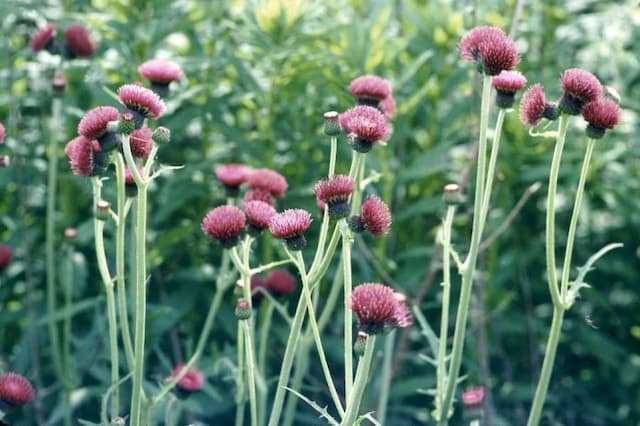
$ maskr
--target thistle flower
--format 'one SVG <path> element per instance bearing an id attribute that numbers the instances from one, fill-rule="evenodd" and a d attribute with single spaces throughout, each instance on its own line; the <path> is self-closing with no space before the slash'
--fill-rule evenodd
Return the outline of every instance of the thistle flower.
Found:
<path id="1" fill-rule="evenodd" d="M 301 209 L 289 209 L 275 215 L 270 219 L 269 228 L 272 234 L 277 238 L 284 239 L 289 249 L 294 250 L 301 250 L 306 244 L 306 240 L 303 233 L 308 229 L 312 221 L 311 214 L 305 210 Z"/>
<path id="2" fill-rule="evenodd" d="M 20 405 L 25 405 L 33 400 L 34 390 L 30 382 L 26 378 L 16 373 L 10 372 L 0 375 L 0 401 L 1 401 L 13 406 Z"/>
<path id="3" fill-rule="evenodd" d="M 251 317 L 252 313 L 252 309 L 251 305 L 248 300 L 242 298 L 237 301 L 236 306 L 234 313 L 238 320 L 247 320 Z"/>
<path id="4" fill-rule="evenodd" d="M 395 100 L 391 94 L 379 102 L 379 108 L 387 118 L 387 119 L 391 120 L 395 117 L 396 109 L 396 104 Z"/>
<path id="5" fill-rule="evenodd" d="M 263 168 L 261 169 L 257 169 L 250 173 L 247 178 L 247 183 L 252 190 L 261 190 L 269 192 L 272 196 L 280 198 L 284 196 L 288 186 L 286 179 L 279 173 L 270 169 Z"/>
<path id="6" fill-rule="evenodd" d="M 153 132 L 148 127 L 144 126 L 139 129 L 133 130 L 130 136 L 130 147 L 132 155 L 137 158 L 146 159 L 150 154 L 153 147 L 153 142 L 152 138 Z"/>
<path id="7" fill-rule="evenodd" d="M 517 49 L 514 42 L 499 28 L 487 26 L 481 26 L 473 29 L 466 34 L 462 39 L 459 46 L 461 55 L 464 60 L 476 63 L 479 71 L 490 75 L 496 75 L 505 70 L 509 70 L 513 69 L 519 60 Z"/>
<path id="8" fill-rule="evenodd" d="M 262 201 L 273 206 L 276 202 L 270 192 L 264 190 L 258 189 L 253 189 L 255 190 L 248 191 L 243 198 L 243 202 L 256 201 Z"/>
<path id="9" fill-rule="evenodd" d="M 67 27 L 64 32 L 65 46 L 65 52 L 69 58 L 79 57 L 86 58 L 92 56 L 96 50 L 96 45 L 89 32 L 85 27 L 79 24 L 72 24 Z"/>
<path id="10" fill-rule="evenodd" d="M 339 219 L 347 217 L 349 212 L 349 197 L 352 193 L 354 189 L 354 181 L 347 176 L 342 175 L 338 175 L 332 178 L 319 181 L 315 186 L 315 190 L 316 198 L 328 205 L 330 218 L 335 219 Z"/>
<path id="11" fill-rule="evenodd" d="M 533 127 L 537 125 L 543 117 L 551 120 L 555 120 L 558 116 L 558 110 L 556 104 L 546 101 L 544 90 L 540 84 L 535 84 L 528 89 L 522 96 L 520 103 L 520 111 L 519 113 L 522 123 Z"/>
<path id="12" fill-rule="evenodd" d="M 269 227 L 269 223 L 271 219 L 276 213 L 275 209 L 268 203 L 261 201 L 251 201 L 243 203 L 244 210 L 248 220 L 250 233 L 257 235 L 265 229 Z"/>
<path id="13" fill-rule="evenodd" d="M 99 106 L 88 111 L 82 118 L 77 127 L 78 133 L 88 139 L 97 139 L 100 143 L 101 150 L 107 152 L 119 145 L 120 141 L 118 136 L 107 129 L 109 123 L 119 119 L 119 113 L 116 108 L 109 106 Z"/>
<path id="14" fill-rule="evenodd" d="M 350 306 L 356 316 L 358 329 L 369 334 L 379 334 L 395 328 L 410 326 L 411 322 L 409 311 L 404 301 L 399 300 L 394 290 L 387 286 L 376 283 L 364 283 L 354 288 L 351 295 Z"/>
<path id="15" fill-rule="evenodd" d="M 560 110 L 564 113 L 572 115 L 576 115 L 580 114 L 582 108 L 585 104 L 595 101 L 602 95 L 603 91 L 602 85 L 594 75 L 587 71 L 581 69 L 573 68 L 565 70 L 560 79 L 561 86 L 564 91 L 559 104 Z"/>
<path id="16" fill-rule="evenodd" d="M 598 139 L 603 137 L 607 129 L 611 129 L 619 122 L 621 113 L 619 105 L 613 100 L 606 98 L 601 98 L 587 104 L 582 108 L 581 114 L 588 124 L 586 130 L 588 136 L 594 139 Z"/>
<path id="17" fill-rule="evenodd" d="M 482 404 L 484 397 L 484 387 L 480 386 L 478 387 L 470 388 L 462 393 L 462 401 L 465 406 L 474 406 Z"/>
<path id="18" fill-rule="evenodd" d="M 56 34 L 56 27 L 53 23 L 49 23 L 34 33 L 31 38 L 29 44 L 30 48 L 35 52 L 45 49 L 49 50 L 53 47 L 54 43 L 54 38 Z"/>
<path id="19" fill-rule="evenodd" d="M 284 269 L 275 269 L 268 274 L 265 280 L 266 287 L 270 293 L 276 296 L 285 296 L 292 293 L 295 289 L 296 285 L 296 280 L 293 275 Z"/>
<path id="20" fill-rule="evenodd" d="M 159 95 L 164 96 L 168 95 L 169 84 L 174 81 L 177 81 L 183 78 L 183 72 L 180 66 L 172 61 L 159 59 L 153 59 L 145 62 L 138 67 L 138 71 L 141 76 L 147 79 L 151 82 L 151 89 Z"/>
<path id="21" fill-rule="evenodd" d="M 190 393 L 198 391 L 202 389 L 204 385 L 204 378 L 201 372 L 194 367 L 190 367 L 185 375 L 176 383 L 176 387 L 181 390 L 187 393 Z M 169 382 L 179 375 L 186 366 L 180 362 L 171 373 L 169 377 L 165 378 L 165 382 Z"/>
<path id="22" fill-rule="evenodd" d="M 349 225 L 354 232 L 361 232 L 366 230 L 374 236 L 379 237 L 387 233 L 389 230 L 391 223 L 391 216 L 388 206 L 378 196 L 369 196 L 362 204 L 360 214 L 350 218 Z"/>
<path id="23" fill-rule="evenodd" d="M 526 85 L 527 80 L 524 75 L 517 71 L 503 71 L 492 79 L 492 84 L 495 89 L 497 94 L 496 99 L 496 105 L 500 108 L 507 109 L 513 106 L 515 98 L 515 93 Z"/>
<path id="24" fill-rule="evenodd" d="M 5 135 L 5 128 L 1 122 L 0 125 L 0 144 L 3 143 L 4 143 Z"/>
<path id="25" fill-rule="evenodd" d="M 204 218 L 201 226 L 204 233 L 212 238 L 217 240 L 226 248 L 230 248 L 236 245 L 241 234 L 245 227 L 246 223 L 245 214 L 238 207 L 227 205 L 223 205 L 215 208 L 208 212 Z"/>
<path id="26" fill-rule="evenodd" d="M 349 91 L 357 100 L 358 104 L 362 105 L 366 105 L 374 107 L 378 107 L 380 101 L 391 95 L 391 88 L 388 82 L 382 78 L 372 75 L 359 76 L 350 82 Z"/>
<path id="27" fill-rule="evenodd" d="M 358 152 L 365 153 L 370 151 L 375 143 L 382 140 L 387 140 L 390 135 L 390 128 L 386 118 L 379 110 L 371 106 L 361 105 L 350 109 L 341 114 L 339 118 L 340 125 L 347 135 L 349 142 L 354 150 Z"/>
<path id="28" fill-rule="evenodd" d="M 13 256 L 13 253 L 11 247 L 7 245 L 3 244 L 0 243 L 0 272 L 1 274 L 10 263 Z"/>
<path id="29" fill-rule="evenodd" d="M 93 175 L 95 170 L 94 153 L 95 148 L 99 148 L 98 142 L 95 140 L 91 140 L 81 135 L 68 142 L 64 151 L 68 158 L 71 169 L 74 175 L 81 176 L 89 176 Z"/>
<path id="30" fill-rule="evenodd" d="M 137 128 L 142 126 L 144 118 L 157 119 L 161 117 L 167 108 L 164 103 L 157 94 L 150 90 L 135 84 L 128 84 L 121 86 L 118 90 L 118 95 L 121 103 L 127 107 L 134 115 Z"/>
<path id="31" fill-rule="evenodd" d="M 248 170 L 244 165 L 238 164 L 225 164 L 215 168 L 215 174 L 217 178 L 225 187 L 228 196 L 233 197 L 238 195 L 240 185 L 246 182 L 248 174 Z"/>

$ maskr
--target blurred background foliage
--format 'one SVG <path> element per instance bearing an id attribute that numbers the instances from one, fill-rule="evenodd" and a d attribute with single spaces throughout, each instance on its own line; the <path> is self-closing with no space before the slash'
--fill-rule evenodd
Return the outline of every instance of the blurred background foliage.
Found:
<path id="1" fill-rule="evenodd" d="M 580 264 L 607 242 L 624 242 L 624 247 L 606 256 L 589 276 L 590 287 L 566 318 L 543 421 L 550 425 L 640 425 L 640 321 L 638 281 L 640 274 L 640 148 L 636 136 L 640 128 L 640 8 L 635 0 L 464 1 L 460 0 L 340 0 L 322 3 L 309 0 L 221 0 L 212 2 L 144 0 L 6 0 L 1 3 L 0 120 L 8 129 L 7 143 L 0 148 L 12 156 L 12 167 L 0 169 L 0 240 L 14 248 L 14 261 L 0 278 L 0 371 L 16 370 L 33 380 L 38 389 L 37 403 L 21 411 L 16 425 L 55 424 L 61 420 L 61 385 L 55 382 L 45 323 L 65 316 L 47 317 L 44 302 L 45 141 L 54 136 L 65 142 L 73 137 L 79 119 L 89 107 L 114 103 L 105 90 L 139 79 L 136 66 L 150 58 L 169 58 L 181 64 L 187 78 L 176 85 L 168 102 L 169 112 L 159 123 L 172 129 L 173 142 L 159 151 L 160 162 L 186 167 L 156 181 L 150 193 L 148 386 L 157 386 L 176 363 L 191 355 L 212 293 L 220 252 L 199 230 L 200 220 L 209 208 L 224 203 L 224 193 L 212 174 L 215 165 L 230 161 L 277 169 L 289 179 L 290 191 L 278 208 L 301 207 L 317 212 L 312 188 L 327 167 L 328 140 L 321 132 L 322 112 L 348 109 L 353 104 L 346 88 L 352 78 L 372 72 L 391 81 L 398 106 L 391 142 L 367 156 L 374 182 L 367 190 L 388 200 L 394 216 L 393 232 L 383 240 L 358 239 L 354 254 L 355 282 L 382 281 L 404 291 L 435 327 L 439 320 L 439 262 L 434 243 L 443 212 L 441 186 L 452 181 L 468 186 L 470 152 L 478 122 L 478 75 L 458 57 L 458 39 L 474 25 L 497 25 L 514 36 L 522 54 L 520 69 L 532 83 L 541 82 L 551 98 L 560 95 L 557 79 L 565 68 L 580 67 L 591 71 L 622 95 L 623 123 L 597 144 L 581 217 L 574 259 Z M 539 370 L 552 311 L 544 274 L 544 202 L 552 142 L 529 136 L 514 112 L 508 115 L 487 236 L 505 222 L 509 225 L 481 255 L 463 367 L 467 378 L 461 387 L 484 385 L 490 390 L 485 406 L 486 425 L 524 425 Z M 63 159 L 57 222 L 60 283 L 72 286 L 74 415 L 96 421 L 101 394 L 109 387 L 105 303 L 93 254 L 90 184 L 72 175 Z M 206 425 L 232 422 L 235 361 L 235 325 L 231 294 L 223 307 L 200 367 L 207 377 L 205 391 L 186 401 L 184 419 Z M 100 44 L 94 59 L 66 62 L 65 135 L 50 135 L 47 125 L 54 58 L 44 52 L 36 55 L 27 48 L 30 34 L 49 20 L 61 27 L 73 21 L 87 25 Z M 425 337 L 415 327 L 399 335 L 387 425 L 428 424 L 432 398 L 416 390 L 432 387 L 436 372 L 419 355 L 430 355 Z M 585 141 L 582 124 L 576 118 L 569 134 L 559 188 L 558 229 L 567 229 Z M 286 337 L 285 323 L 276 322 L 269 359 L 272 376 L 278 370 Z M 466 204 L 455 221 L 454 242 L 459 251 L 468 245 L 471 206 Z M 314 379 L 321 371 L 313 364 L 303 390 L 318 401 L 328 401 L 326 390 Z M 264 238 L 254 261 L 280 256 L 277 242 Z M 374 409 L 380 375 L 374 370 L 363 409 Z M 314 411 L 300 403 L 297 425 L 319 423 Z M 347 172 L 351 149 L 341 141 L 337 171 Z M 78 228 L 78 239 L 62 241 L 65 227 Z M 335 366 L 341 363 L 341 347 L 327 349 Z M 327 339 L 340 335 L 341 323 L 328 327 Z M 463 423 L 459 403 L 452 424 Z M 523 196 L 523 208 L 508 217 Z"/>

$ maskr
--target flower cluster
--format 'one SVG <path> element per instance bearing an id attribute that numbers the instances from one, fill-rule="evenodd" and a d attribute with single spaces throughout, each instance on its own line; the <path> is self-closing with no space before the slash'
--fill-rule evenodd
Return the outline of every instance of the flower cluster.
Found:
<path id="1" fill-rule="evenodd" d="M 29 42 L 30 47 L 34 52 L 46 50 L 53 54 L 59 54 L 61 50 L 67 58 L 71 59 L 76 58 L 89 58 L 96 52 L 96 43 L 87 29 L 83 25 L 75 23 L 68 26 L 63 32 L 64 44 L 61 48 L 55 39 L 57 32 L 56 26 L 52 23 L 48 23 L 33 34 Z"/>

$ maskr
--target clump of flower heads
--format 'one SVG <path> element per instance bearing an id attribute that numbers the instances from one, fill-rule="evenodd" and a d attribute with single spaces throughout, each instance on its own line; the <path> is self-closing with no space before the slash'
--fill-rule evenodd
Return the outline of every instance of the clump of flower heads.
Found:
<path id="1" fill-rule="evenodd" d="M 398 294 L 391 288 L 382 284 L 376 283 L 365 283 L 355 287 L 351 295 L 350 306 L 356 316 L 358 329 L 368 334 L 379 334 L 390 330 L 394 328 L 401 328 L 411 325 L 411 317 L 403 296 Z"/>

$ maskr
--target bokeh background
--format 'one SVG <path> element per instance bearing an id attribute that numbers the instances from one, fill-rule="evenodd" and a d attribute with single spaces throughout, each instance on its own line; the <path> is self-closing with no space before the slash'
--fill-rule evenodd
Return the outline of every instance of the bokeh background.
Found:
<path id="1" fill-rule="evenodd" d="M 46 316 L 44 245 L 48 126 L 53 58 L 45 52 L 35 54 L 28 49 L 28 37 L 48 20 L 62 26 L 77 21 L 88 26 L 100 46 L 93 59 L 67 61 L 60 155 L 86 109 L 115 102 L 105 91 L 139 79 L 136 66 L 150 58 L 169 58 L 182 65 L 187 78 L 173 87 L 168 113 L 159 123 L 172 129 L 172 143 L 159 151 L 160 162 L 185 167 L 157 180 L 150 191 L 148 357 L 147 380 L 157 386 L 173 367 L 192 352 L 211 297 L 221 250 L 200 233 L 200 222 L 207 210 L 226 201 L 213 173 L 215 165 L 230 161 L 276 169 L 287 177 L 291 188 L 279 208 L 300 207 L 316 212 L 313 186 L 327 168 L 329 144 L 321 129 L 323 111 L 343 111 L 354 103 L 346 89 L 351 78 L 372 73 L 390 80 L 398 106 L 390 144 L 367 155 L 373 182 L 367 190 L 388 201 L 394 217 L 392 233 L 380 240 L 357 238 L 354 251 L 354 282 L 381 281 L 402 290 L 435 328 L 439 324 L 440 268 L 436 235 L 444 209 L 440 190 L 447 181 L 469 186 L 470 148 L 477 136 L 480 79 L 471 65 L 461 62 L 456 47 L 462 35 L 475 25 L 498 25 L 515 38 L 522 56 L 519 68 L 531 83 L 541 82 L 552 99 L 560 94 L 558 79 L 564 69 L 578 66 L 592 72 L 622 96 L 623 122 L 596 145 L 576 242 L 575 261 L 580 264 L 607 242 L 622 242 L 625 246 L 607 255 L 587 277 L 590 284 L 566 318 L 543 421 L 547 425 L 640 425 L 640 146 L 638 142 L 640 102 L 640 8 L 636 0 L 431 0 L 338 0 L 326 3 L 307 0 L 200 1 L 124 0 L 1 1 L 0 120 L 7 128 L 8 139 L 0 149 L 11 155 L 11 167 L 0 169 L 0 240 L 14 248 L 14 260 L 0 278 L 0 371 L 17 370 L 37 385 L 37 402 L 21 410 L 17 425 L 60 424 L 62 388 L 54 377 L 46 324 L 65 315 Z M 508 115 L 486 235 L 501 230 L 481 253 L 462 368 L 467 377 L 461 386 L 486 385 L 485 422 L 489 425 L 524 425 L 540 368 L 552 309 L 544 271 L 544 203 L 553 141 L 531 137 L 514 112 Z M 64 159 L 60 161 L 60 194 L 57 220 L 59 281 L 73 288 L 72 322 L 73 400 L 76 417 L 97 421 L 100 401 L 109 381 L 105 299 L 93 252 L 91 189 L 88 180 L 72 176 Z M 206 375 L 205 391 L 188 399 L 182 424 L 231 424 L 234 415 L 235 325 L 232 297 L 228 295 L 199 367 Z M 435 384 L 435 370 L 421 355 L 431 355 L 427 341 L 416 326 L 398 334 L 387 425 L 429 424 L 433 398 L 423 392 Z M 560 175 L 557 229 L 567 229 L 585 143 L 582 121 L 573 119 Z M 462 206 L 454 224 L 454 245 L 463 252 L 469 241 L 471 204 Z M 282 321 L 275 323 L 269 360 L 273 376 L 279 367 L 288 329 Z M 330 401 L 320 379 L 320 368 L 313 363 L 303 390 L 319 402 Z M 328 359 L 341 364 L 341 322 L 326 329 Z M 380 378 L 378 356 L 362 409 L 374 409 Z M 255 251 L 256 259 L 279 257 L 277 242 L 267 240 Z M 297 424 L 321 424 L 313 410 L 299 403 Z M 338 171 L 347 172 L 351 150 L 342 139 L 339 144 Z M 74 242 L 62 238 L 67 226 L 79 230 Z M 463 424 L 459 402 L 452 423 Z M 558 253 L 564 248 L 564 233 L 560 231 Z"/>

